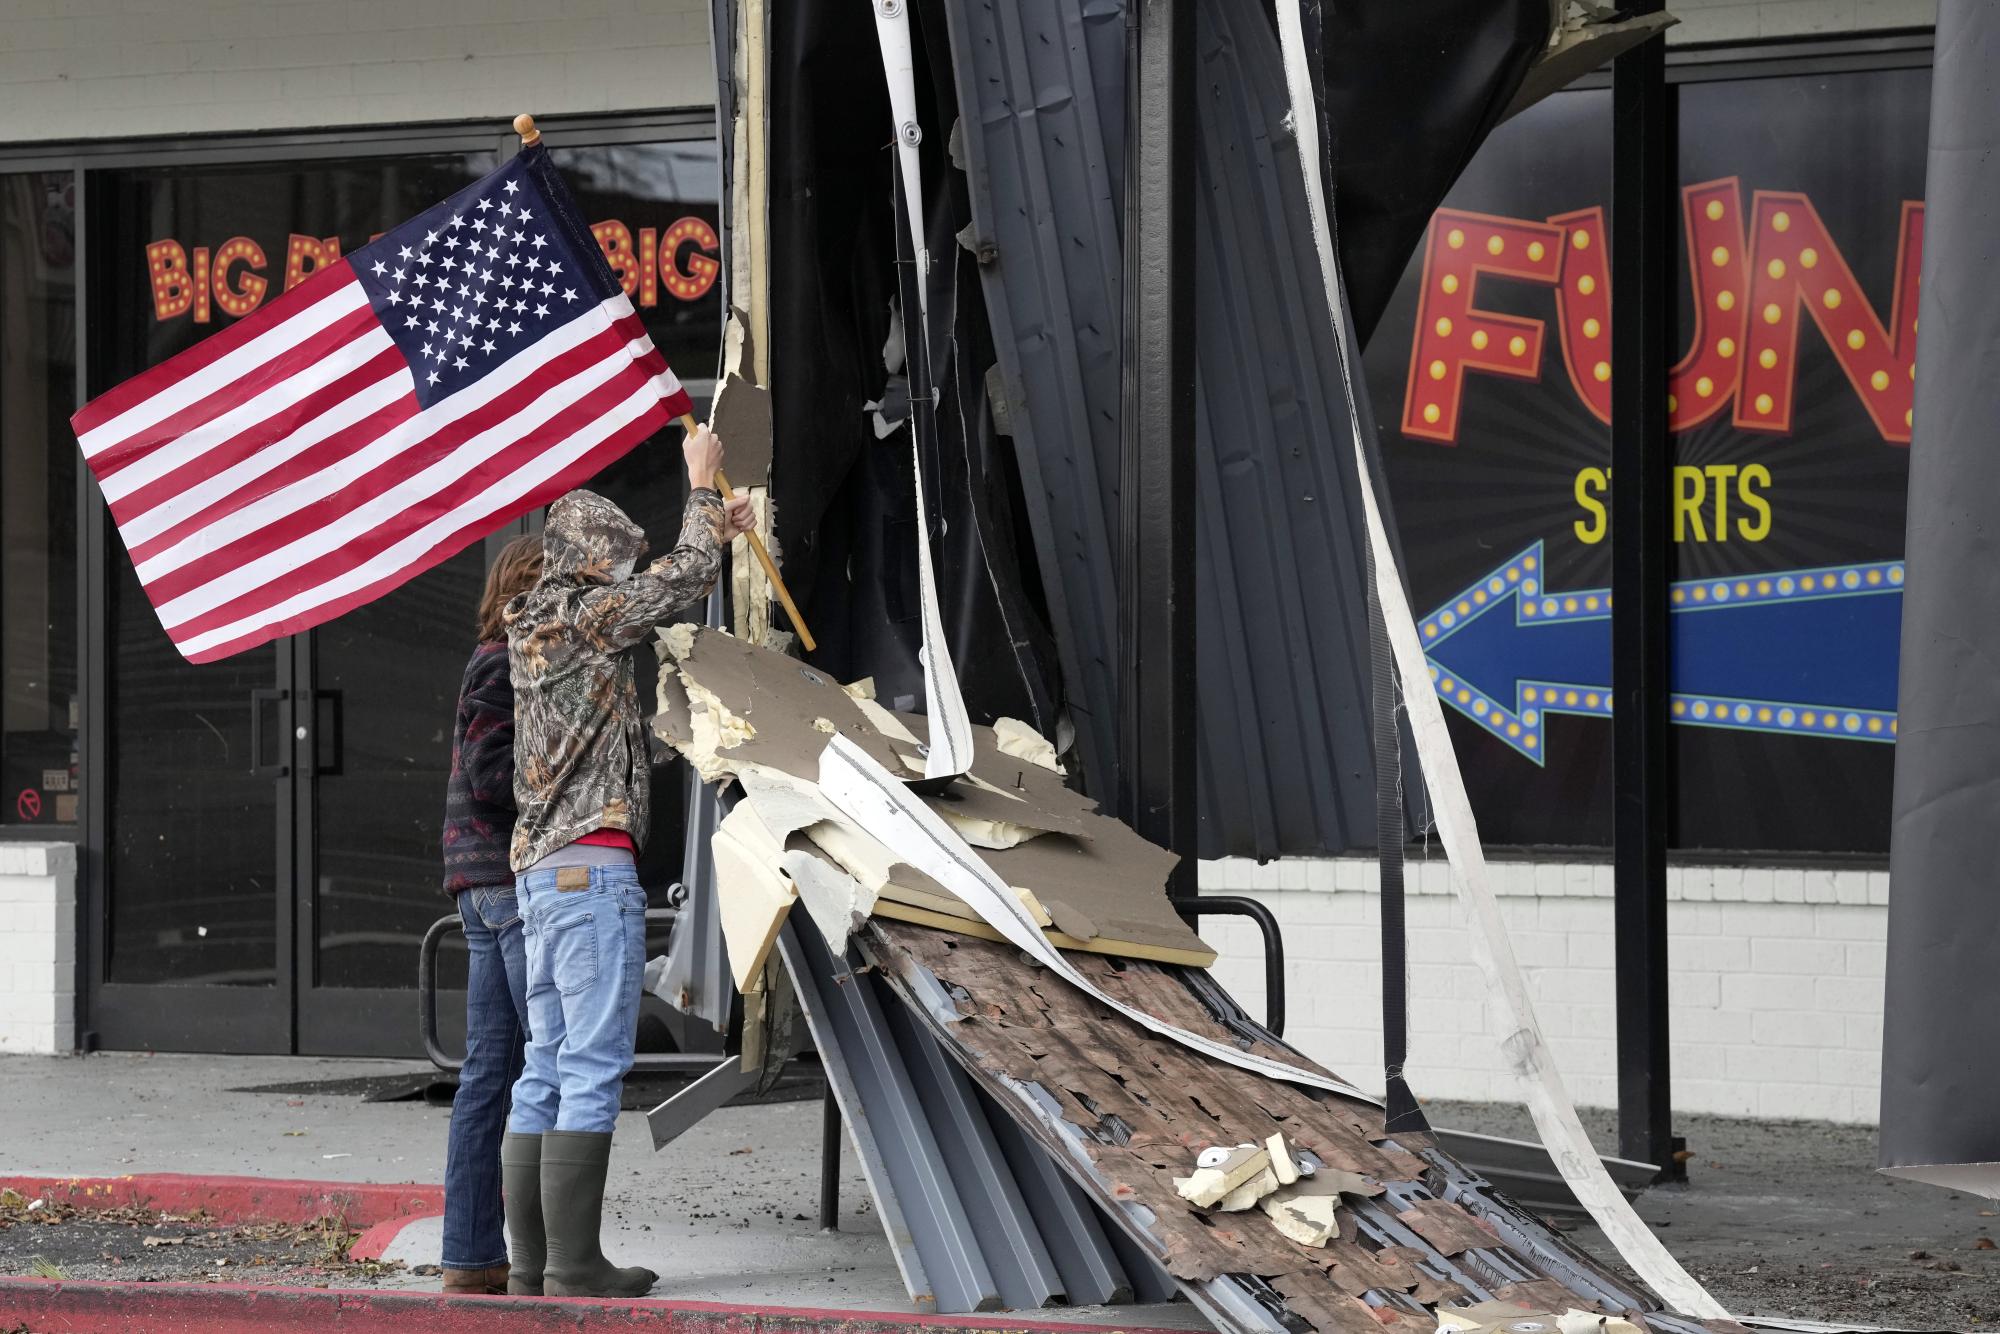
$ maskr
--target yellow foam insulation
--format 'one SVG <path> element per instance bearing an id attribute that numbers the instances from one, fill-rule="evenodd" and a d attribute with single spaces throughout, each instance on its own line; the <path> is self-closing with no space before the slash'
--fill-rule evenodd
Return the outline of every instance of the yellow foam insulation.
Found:
<path id="1" fill-rule="evenodd" d="M 1031 762 L 1058 774 L 1062 773 L 1053 744 L 1020 719 L 1001 717 L 994 722 L 993 727 L 999 749 L 1002 753 Z"/>

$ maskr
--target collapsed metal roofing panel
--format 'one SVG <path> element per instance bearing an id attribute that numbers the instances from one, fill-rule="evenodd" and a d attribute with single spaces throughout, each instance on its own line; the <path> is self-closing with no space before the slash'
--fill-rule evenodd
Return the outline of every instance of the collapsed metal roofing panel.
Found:
<path id="1" fill-rule="evenodd" d="M 1199 778 L 1202 856 L 1306 854 L 1373 846 L 1373 771 L 1367 718 L 1368 662 L 1358 492 L 1341 443 L 1348 419 L 1333 352 L 1286 116 L 1285 86 L 1275 34 L 1259 7 L 1204 0 L 1198 5 L 1197 356 Z M 1089 789 L 1107 795 L 1117 789 L 1117 560 L 1124 116 L 1125 0 L 995 6 L 952 0 L 946 3 L 973 213 L 970 240 L 981 266 L 1023 485 Z"/>
<path id="2" fill-rule="evenodd" d="M 1122 191 L 1124 0 L 1093 0 L 1081 6 L 1046 0 L 1004 6 L 951 0 L 947 12 L 973 218 L 971 246 L 978 254 L 1026 502 L 1087 783 L 1102 798 L 1117 791 L 1117 600 L 1114 538 L 1118 516 L 1122 291 L 1119 204 Z"/>

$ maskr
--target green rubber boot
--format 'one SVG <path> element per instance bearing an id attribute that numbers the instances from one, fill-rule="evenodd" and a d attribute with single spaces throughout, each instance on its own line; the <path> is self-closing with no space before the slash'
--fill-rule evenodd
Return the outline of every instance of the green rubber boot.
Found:
<path id="1" fill-rule="evenodd" d="M 502 1179 L 506 1223 L 510 1243 L 511 1267 L 507 1281 L 508 1295 L 543 1295 L 546 1245 L 541 1187 L 542 1135 L 509 1132 L 503 1136 L 501 1148 Z"/>
<path id="2" fill-rule="evenodd" d="M 543 1290 L 549 1296 L 616 1298 L 642 1297 L 654 1284 L 658 1276 L 647 1268 L 613 1266 L 603 1255 L 600 1244 L 601 1216 L 612 1137 L 609 1133 L 548 1131 L 541 1139 L 541 1200 L 547 1240 Z"/>

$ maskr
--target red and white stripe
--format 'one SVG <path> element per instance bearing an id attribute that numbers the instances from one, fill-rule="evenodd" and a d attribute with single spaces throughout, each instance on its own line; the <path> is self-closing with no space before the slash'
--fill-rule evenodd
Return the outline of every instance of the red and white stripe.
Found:
<path id="1" fill-rule="evenodd" d="M 80 444 L 169 637 L 191 662 L 207 662 L 329 620 L 441 562 L 511 518 L 574 488 L 689 407 L 687 397 L 622 293 L 582 312 L 427 410 L 419 407 L 412 373 L 343 260 L 267 307 L 260 318 L 232 326 L 89 404 L 75 419 Z"/>

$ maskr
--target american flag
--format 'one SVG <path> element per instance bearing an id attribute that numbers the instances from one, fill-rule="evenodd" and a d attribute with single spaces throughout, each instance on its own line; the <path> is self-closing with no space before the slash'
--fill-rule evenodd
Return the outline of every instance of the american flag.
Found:
<path id="1" fill-rule="evenodd" d="M 400 585 L 512 519 L 575 487 L 692 406 L 687 394 L 651 342 L 542 145 L 533 145 L 486 178 L 322 270 L 248 317 L 92 401 L 71 419 L 84 454 L 167 634 L 190 662 L 209 662 L 327 621 Z"/>

